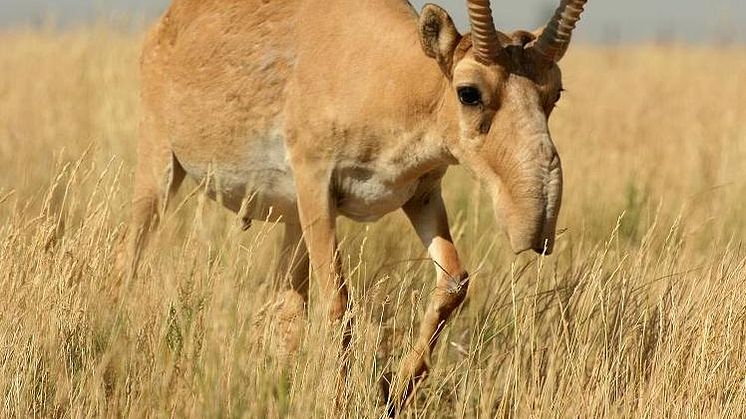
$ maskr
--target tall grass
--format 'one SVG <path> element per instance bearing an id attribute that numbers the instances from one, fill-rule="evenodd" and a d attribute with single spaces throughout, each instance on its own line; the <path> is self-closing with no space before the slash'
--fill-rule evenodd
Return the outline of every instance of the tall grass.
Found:
<path id="1" fill-rule="evenodd" d="M 746 193 L 746 50 L 665 46 L 640 46 L 620 48 L 575 48 L 563 64 L 567 93 L 553 117 L 552 129 L 565 166 L 566 192 L 556 256 L 511 256 L 483 192 L 458 168 L 448 175 L 445 188 L 456 242 L 473 276 L 468 300 L 444 332 L 431 374 L 406 412 L 405 417 L 740 417 L 746 410 L 746 271 L 744 206 Z M 187 184 L 153 245 L 146 253 L 139 278 L 123 283 L 113 270 L 114 254 L 128 217 L 138 117 L 137 38 L 99 26 L 60 33 L 21 31 L 0 35 L 0 330 L 0 417 L 332 417 L 339 331 L 312 319 L 299 353 L 287 362 L 280 357 L 272 313 L 280 281 L 276 269 L 282 225 L 260 224 L 243 233 L 233 216 L 202 196 L 196 184 Z M 340 223 L 355 324 L 345 410 L 348 417 L 377 417 L 384 413 L 378 384 L 406 350 L 433 285 L 434 269 L 401 214 L 394 214 L 373 225 Z"/>

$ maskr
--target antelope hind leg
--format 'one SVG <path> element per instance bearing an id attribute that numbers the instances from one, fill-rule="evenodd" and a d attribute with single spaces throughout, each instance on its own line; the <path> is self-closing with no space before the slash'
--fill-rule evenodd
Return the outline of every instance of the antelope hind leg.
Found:
<path id="1" fill-rule="evenodd" d="M 137 267 L 142 250 L 160 218 L 165 211 L 169 200 L 178 189 L 185 178 L 186 173 L 168 147 L 151 143 L 146 139 L 141 139 L 138 149 L 138 162 L 135 175 L 135 185 L 133 194 L 131 222 L 118 252 L 115 267 L 119 273 L 131 278 L 136 274 Z"/>
<path id="2" fill-rule="evenodd" d="M 309 286 L 309 258 L 307 250 L 302 238 L 302 231 L 299 224 L 285 224 L 285 228 L 282 255 L 282 262 L 279 273 L 285 276 L 284 281 L 287 285 L 287 290 L 281 295 L 278 314 L 279 326 L 283 341 L 282 356 L 286 357 L 294 355 L 297 351 L 302 341 L 307 319 L 307 309 Z"/>

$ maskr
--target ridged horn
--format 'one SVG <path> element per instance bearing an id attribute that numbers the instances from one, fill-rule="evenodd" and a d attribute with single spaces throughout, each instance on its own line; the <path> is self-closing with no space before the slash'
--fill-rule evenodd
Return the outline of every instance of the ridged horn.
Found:
<path id="1" fill-rule="evenodd" d="M 468 0 L 468 7 L 469 15 L 472 31 L 472 41 L 476 59 L 483 64 L 488 65 L 495 63 L 502 48 L 493 19 L 490 4 L 490 0 Z"/>
<path id="2" fill-rule="evenodd" d="M 562 0 L 553 17 L 540 34 L 534 46 L 534 50 L 551 61 L 557 62 L 563 57 L 569 46 L 573 31 L 583 12 L 587 0 Z"/>

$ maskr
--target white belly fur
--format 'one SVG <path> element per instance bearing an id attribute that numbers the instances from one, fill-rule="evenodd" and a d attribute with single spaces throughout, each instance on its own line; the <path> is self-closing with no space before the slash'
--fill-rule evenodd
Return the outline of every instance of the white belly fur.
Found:
<path id="1" fill-rule="evenodd" d="M 295 186 L 292 169 L 289 163 L 282 136 L 279 130 L 274 130 L 265 136 L 252 138 L 246 141 L 247 146 L 242 150 L 236 150 L 237 156 L 230 162 L 191 162 L 180 159 L 178 149 L 173 150 L 181 165 L 190 176 L 201 182 L 209 175 L 210 179 L 207 189 L 210 196 L 218 200 L 226 207 L 235 212 L 244 211 L 241 215 L 247 219 L 298 222 Z"/>
<path id="2" fill-rule="evenodd" d="M 414 194 L 420 182 L 416 181 L 393 188 L 393 182 L 386 177 L 381 175 L 382 172 L 366 166 L 352 166 L 336 170 L 336 191 L 338 196 L 337 209 L 340 214 L 355 220 L 364 222 L 375 221 L 389 213 L 398 209 L 408 201 Z"/>
<path id="3" fill-rule="evenodd" d="M 296 189 L 287 151 L 278 129 L 262 138 L 254 138 L 248 141 L 246 149 L 238 152 L 242 155 L 235 160 L 242 163 L 197 163 L 178 160 L 189 175 L 199 181 L 203 181 L 210 172 L 210 180 L 207 190 L 212 197 L 234 212 L 246 211 L 241 215 L 251 219 L 298 222 Z M 337 213 L 360 222 L 375 221 L 405 204 L 415 194 L 419 181 L 393 187 L 394 182 L 389 177 L 380 175 L 393 170 L 383 170 L 375 164 L 360 165 L 350 162 L 334 170 L 333 188 L 337 198 Z M 175 150 L 177 160 L 180 154 Z"/>

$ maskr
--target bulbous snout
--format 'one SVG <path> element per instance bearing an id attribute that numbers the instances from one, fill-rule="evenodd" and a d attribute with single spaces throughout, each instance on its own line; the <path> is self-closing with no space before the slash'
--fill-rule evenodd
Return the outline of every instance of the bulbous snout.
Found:
<path id="1" fill-rule="evenodd" d="M 558 217 L 561 205 L 563 184 L 562 168 L 559 156 L 548 135 L 522 163 L 517 171 L 513 173 L 514 179 L 502 179 L 508 193 L 501 193 L 498 204 L 505 218 L 505 225 L 512 249 L 517 254 L 532 250 L 539 254 L 549 255 L 553 252 Z"/>

